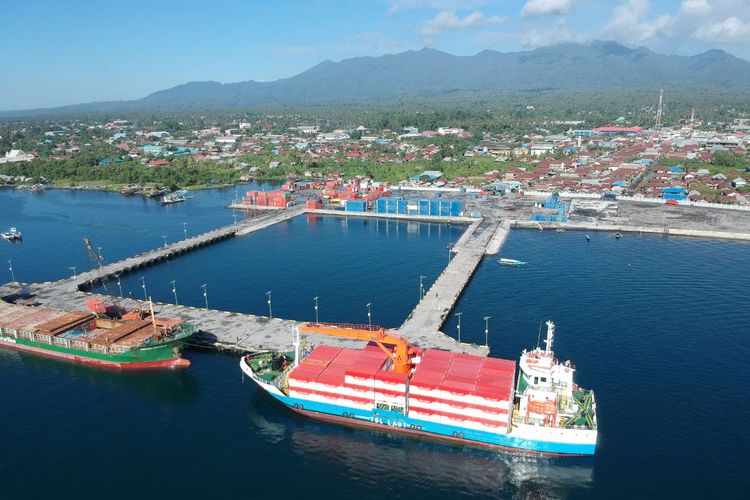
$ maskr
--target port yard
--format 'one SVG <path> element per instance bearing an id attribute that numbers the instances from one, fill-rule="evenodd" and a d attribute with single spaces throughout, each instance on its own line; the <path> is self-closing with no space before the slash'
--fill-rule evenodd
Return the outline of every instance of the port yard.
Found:
<path id="1" fill-rule="evenodd" d="M 229 238 L 242 236 L 300 215 L 306 211 L 318 215 L 340 215 L 341 211 L 309 210 L 296 206 L 263 214 L 215 230 L 112 263 L 74 277 L 52 282 L 28 284 L 11 283 L 0 287 L 0 295 L 9 300 L 23 297 L 19 302 L 43 307 L 86 310 L 86 301 L 92 294 L 88 292 L 95 284 L 174 257 L 194 249 Z M 378 218 L 420 220 L 469 224 L 466 232 L 451 250 L 453 257 L 448 268 L 429 291 L 437 295 L 433 298 L 426 293 L 418 312 L 410 315 L 410 324 L 423 324 L 424 328 L 409 327 L 398 331 L 416 345 L 486 355 L 487 347 L 460 343 L 439 331 L 442 321 L 453 306 L 480 260 L 498 224 L 465 217 L 415 216 L 383 213 Z M 161 316 L 179 319 L 195 325 L 200 330 L 193 341 L 200 345 L 240 351 L 263 349 L 281 349 L 289 346 L 297 321 L 162 303 L 156 303 L 155 307 Z M 308 334 L 308 343 L 332 343 L 342 346 L 355 346 L 358 342 Z M 130 309 L 144 306 L 141 302 L 128 298 L 119 298 L 118 305 Z M 434 318 L 428 318 L 439 309 L 443 311 Z M 111 302 L 114 297 L 102 297 L 106 302 Z M 360 213 L 356 215 L 367 217 L 373 214 Z M 455 279 L 462 274 L 464 279 Z M 437 297 L 438 292 L 442 292 L 442 297 Z"/>
<path id="2" fill-rule="evenodd" d="M 57 309 L 86 309 L 86 300 L 96 283 L 111 280 L 144 267 L 173 258 L 198 248 L 230 238 L 243 236 L 304 214 L 391 219 L 466 224 L 468 228 L 450 250 L 450 262 L 430 288 L 421 292 L 421 299 L 396 332 L 415 345 L 487 355 L 487 347 L 463 343 L 444 334 L 440 330 L 484 256 L 498 254 L 512 227 L 564 227 L 570 229 L 648 232 L 652 233 L 750 240 L 750 211 L 716 209 L 619 200 L 574 199 L 563 204 L 568 222 L 533 221 L 532 216 L 540 205 L 540 198 L 511 194 L 503 196 L 478 196 L 472 193 L 450 193 L 453 199 L 442 202 L 447 207 L 458 200 L 464 205 L 460 216 L 454 208 L 440 214 L 440 209 L 409 210 L 406 214 L 406 207 L 427 207 L 424 192 L 403 190 L 397 194 L 404 201 L 371 203 L 373 211 L 366 210 L 368 205 L 346 204 L 354 210 L 342 210 L 334 205 L 314 203 L 316 208 L 306 207 L 305 197 L 316 193 L 296 193 L 296 202 L 287 197 L 288 207 L 262 211 L 254 210 L 252 217 L 121 260 L 59 281 L 29 284 L 10 283 L 0 287 L 0 294 L 5 298 L 26 297 L 21 302 Z M 205 346 L 239 351 L 286 348 L 290 342 L 298 321 L 203 308 L 156 303 L 156 307 L 161 315 L 193 323 L 200 330 L 192 342 Z M 330 342 L 345 348 L 356 345 L 356 341 L 324 337 L 310 333 L 307 341 L 314 344 Z M 119 304 L 129 309 L 144 305 L 133 298 L 119 298 Z M 228 208 L 246 210 L 254 208 L 234 201 Z"/>

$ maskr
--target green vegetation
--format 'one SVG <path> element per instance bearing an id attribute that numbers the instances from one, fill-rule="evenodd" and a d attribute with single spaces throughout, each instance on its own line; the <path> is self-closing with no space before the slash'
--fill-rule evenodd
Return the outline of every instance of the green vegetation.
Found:
<path id="1" fill-rule="evenodd" d="M 95 152 L 85 151 L 66 160 L 62 160 L 38 158 L 30 162 L 9 163 L 0 167 L 0 174 L 29 177 L 38 183 L 42 178 L 52 181 L 56 185 L 83 184 L 93 186 L 139 184 L 156 184 L 173 188 L 214 184 L 231 184 L 239 181 L 242 172 L 229 166 L 208 161 L 196 162 L 189 158 L 175 158 L 169 165 L 161 167 L 150 167 L 129 159 L 120 164 L 99 165 L 99 159 L 103 157 Z"/>

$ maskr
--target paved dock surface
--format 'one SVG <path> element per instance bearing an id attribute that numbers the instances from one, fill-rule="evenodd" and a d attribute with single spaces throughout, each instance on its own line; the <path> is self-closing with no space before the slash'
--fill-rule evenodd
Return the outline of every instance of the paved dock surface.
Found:
<path id="1" fill-rule="evenodd" d="M 29 284 L 7 284 L 0 287 L 0 297 L 6 297 L 21 293 L 33 297 L 30 301 L 39 306 L 62 310 L 87 309 L 86 301 L 92 294 L 84 291 L 92 288 L 92 284 L 103 279 L 109 279 L 223 239 L 242 236 L 303 214 L 307 211 L 300 206 L 287 209 L 273 211 L 190 238 L 103 266 L 101 270 L 91 270 L 73 277 L 53 282 Z M 469 280 L 499 223 L 466 218 L 462 223 L 471 223 L 466 232 L 454 247 L 455 256 L 442 276 L 451 276 L 434 284 L 417 309 L 419 313 L 406 329 L 402 328 L 394 332 L 405 337 L 414 345 L 484 355 L 488 352 L 486 347 L 460 343 L 439 331 L 446 314 L 453 306 L 463 287 Z M 201 331 L 191 341 L 206 346 L 242 351 L 262 349 L 285 349 L 291 345 L 294 329 L 299 325 L 298 321 L 155 302 L 154 308 L 161 316 L 184 320 L 196 325 Z M 323 343 L 345 347 L 361 346 L 361 342 L 316 334 L 305 334 L 306 342 L 314 344 Z M 145 307 L 145 303 L 129 298 L 121 298 L 99 295 L 106 304 L 116 303 L 125 308 Z M 429 294 L 439 290 L 444 296 L 434 305 L 430 305 Z M 433 313 L 437 306 L 448 309 L 445 313 L 430 319 L 426 315 Z M 386 213 L 378 217 L 389 217 Z"/>
<path id="2" fill-rule="evenodd" d="M 440 333 L 440 329 L 487 251 L 490 244 L 494 241 L 495 247 L 489 250 L 498 250 L 507 235 L 507 228 L 503 229 L 497 239 L 493 238 L 501 227 L 499 220 L 485 220 L 477 225 L 472 225 L 467 231 L 473 231 L 458 241 L 462 244 L 454 247 L 455 254 L 451 261 L 424 296 L 398 331 L 402 335 L 408 338 L 420 335 L 445 335 Z"/>

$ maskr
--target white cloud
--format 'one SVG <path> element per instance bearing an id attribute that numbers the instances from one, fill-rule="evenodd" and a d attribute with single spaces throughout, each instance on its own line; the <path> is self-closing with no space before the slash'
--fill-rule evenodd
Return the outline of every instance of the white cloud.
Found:
<path id="1" fill-rule="evenodd" d="M 712 8 L 707 0 L 683 0 L 679 9 L 681 13 L 688 15 L 705 15 L 711 12 Z"/>
<path id="2" fill-rule="evenodd" d="M 581 42 L 584 38 L 576 38 L 568 31 L 563 20 L 559 20 L 553 26 L 542 29 L 536 28 L 532 28 L 525 31 L 521 38 L 521 45 L 525 48 L 536 48 L 548 46 L 566 42 Z"/>
<path id="3" fill-rule="evenodd" d="M 391 2 L 387 11 L 387 15 L 393 15 L 399 12 L 407 10 L 426 9 L 449 10 L 461 10 L 488 4 L 494 0 L 401 0 L 397 2 Z"/>
<path id="4" fill-rule="evenodd" d="M 454 11 L 444 11 L 437 14 L 434 18 L 427 21 L 420 27 L 420 32 L 425 43 L 431 43 L 434 38 L 442 32 L 460 30 L 475 27 L 504 24 L 508 22 L 508 18 L 496 16 L 492 16 L 485 18 L 483 12 L 475 11 L 467 15 L 463 18 L 458 17 Z"/>
<path id="5" fill-rule="evenodd" d="M 571 13 L 574 8 L 573 0 L 528 0 L 524 5 L 521 11 L 521 17 L 537 17 L 555 15 L 563 15 Z"/>
<path id="6" fill-rule="evenodd" d="M 619 41 L 638 44 L 661 37 L 670 36 L 675 17 L 667 14 L 662 15 L 651 21 L 646 19 L 650 9 L 650 0 L 626 0 L 615 8 L 611 17 L 604 29 L 605 34 Z"/>
<path id="7" fill-rule="evenodd" d="M 712 43 L 741 43 L 750 42 L 750 22 L 743 21 L 737 17 L 733 16 L 720 21 L 701 26 L 693 33 L 693 37 L 702 41 Z"/>

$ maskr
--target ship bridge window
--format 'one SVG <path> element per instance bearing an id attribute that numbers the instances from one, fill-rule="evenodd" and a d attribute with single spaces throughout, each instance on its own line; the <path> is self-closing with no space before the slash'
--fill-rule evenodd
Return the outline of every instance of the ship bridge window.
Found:
<path id="1" fill-rule="evenodd" d="M 546 377 L 542 377 L 541 380 L 542 383 L 545 383 L 547 381 Z"/>
<path id="2" fill-rule="evenodd" d="M 536 377 L 535 375 L 534 380 L 534 384 L 538 384 L 539 382 L 539 377 Z"/>

